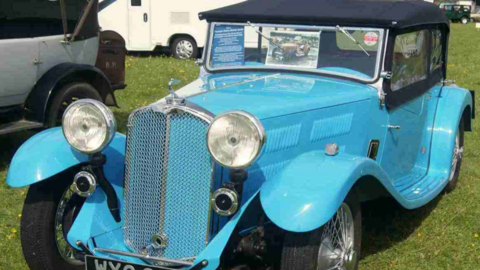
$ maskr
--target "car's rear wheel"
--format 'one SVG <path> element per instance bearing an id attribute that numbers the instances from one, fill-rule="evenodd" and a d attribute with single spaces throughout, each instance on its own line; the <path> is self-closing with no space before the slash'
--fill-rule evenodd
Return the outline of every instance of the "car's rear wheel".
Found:
<path id="1" fill-rule="evenodd" d="M 451 164 L 451 171 L 449 177 L 449 181 L 445 189 L 446 193 L 452 192 L 456 188 L 458 181 L 462 162 L 464 149 L 463 147 L 464 143 L 464 120 L 462 119 L 457 129 L 455 137 L 453 154 Z"/>
<path id="2" fill-rule="evenodd" d="M 67 233 L 68 233 L 85 200 L 72 192 L 70 187 L 72 182 L 67 179 L 61 179 L 59 178 L 36 184 L 30 187 L 25 202 L 22 214 L 21 227 L 21 239 L 22 247 L 25 259 L 30 269 L 35 270 L 62 270 L 66 269 L 79 270 L 85 268 L 83 260 L 84 254 L 71 247 L 66 240 Z"/>
<path id="3" fill-rule="evenodd" d="M 93 99 L 98 101 L 102 101 L 101 97 L 97 90 L 91 85 L 87 83 L 83 82 L 75 82 L 66 85 L 59 90 L 54 96 L 49 106 L 47 118 L 47 127 L 53 127 L 58 126 L 62 124 L 62 120 L 63 114 L 68 106 L 72 103 L 80 99 Z"/>
<path id="4" fill-rule="evenodd" d="M 172 53 L 175 58 L 182 59 L 193 59 L 197 58 L 198 54 L 198 48 L 196 43 L 192 38 L 185 36 L 181 37 L 179 37 L 175 39 L 172 45 L 171 50 Z"/>
<path id="5" fill-rule="evenodd" d="M 461 21 L 462 24 L 467 24 L 469 21 L 467 17 L 462 17 L 460 21 Z"/>
<path id="6" fill-rule="evenodd" d="M 282 252 L 281 265 L 281 270 L 324 270 L 335 269 L 354 270 L 358 269 L 358 264 L 360 256 L 361 242 L 361 212 L 358 197 L 353 190 L 347 197 L 331 220 L 326 224 L 320 228 L 310 232 L 302 233 L 287 232 L 285 238 Z"/>

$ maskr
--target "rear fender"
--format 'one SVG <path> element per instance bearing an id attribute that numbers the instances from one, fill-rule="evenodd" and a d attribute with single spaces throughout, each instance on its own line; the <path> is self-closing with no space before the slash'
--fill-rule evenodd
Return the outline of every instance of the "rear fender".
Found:
<path id="1" fill-rule="evenodd" d="M 358 179 L 369 175 L 379 180 L 389 191 L 395 191 L 388 177 L 375 161 L 364 157 L 354 156 L 342 153 L 335 156 L 327 156 L 324 151 L 312 151 L 299 156 L 291 162 L 283 171 L 264 183 L 260 190 L 260 197 L 262 206 L 269 219 L 278 226 L 285 230 L 295 232 L 306 232 L 319 228 L 332 218 Z M 398 194 L 391 194 L 399 199 Z"/>
<path id="2" fill-rule="evenodd" d="M 457 128 L 459 125 L 462 117 L 473 117 L 474 115 L 473 108 L 474 110 L 472 95 L 468 90 L 456 87 L 443 87 L 440 99 L 439 100 L 435 119 L 434 126 L 431 150 L 431 159 L 429 169 L 429 171 L 438 173 L 444 175 L 449 175 L 453 153 L 454 142 Z M 466 120 L 464 130 L 472 130 L 471 121 Z"/>
<path id="3" fill-rule="evenodd" d="M 83 154 L 73 149 L 66 140 L 64 136 L 61 128 L 52 128 L 39 133 L 28 140 L 18 149 L 13 158 L 7 176 L 7 184 L 12 187 L 23 187 L 35 184 L 47 180 L 60 173 L 70 168 L 89 161 L 88 155 Z M 125 151 L 125 136 L 121 134 L 117 133 L 109 146 L 102 151 L 107 157 L 107 163 L 104 168 L 107 179 L 123 176 L 123 158 Z"/>

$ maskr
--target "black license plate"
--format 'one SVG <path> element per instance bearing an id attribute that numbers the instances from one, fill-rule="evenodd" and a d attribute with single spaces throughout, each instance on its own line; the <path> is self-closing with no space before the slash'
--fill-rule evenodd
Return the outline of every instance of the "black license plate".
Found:
<path id="1" fill-rule="evenodd" d="M 96 257 L 90 256 L 86 256 L 86 270 L 155 270 L 166 269 L 158 267 L 147 265 L 142 265 L 107 259 Z"/>

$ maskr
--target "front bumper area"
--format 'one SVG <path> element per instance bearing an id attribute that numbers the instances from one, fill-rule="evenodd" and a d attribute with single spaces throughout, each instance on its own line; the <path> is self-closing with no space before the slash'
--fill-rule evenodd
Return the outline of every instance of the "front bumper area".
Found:
<path id="1" fill-rule="evenodd" d="M 152 257 L 145 256 L 131 251 L 124 242 L 123 221 L 116 223 L 109 211 L 105 194 L 101 189 L 97 189 L 86 201 L 72 227 L 68 234 L 67 239 L 70 244 L 81 251 L 83 249 L 76 244 L 79 242 L 85 243 L 86 248 L 90 251 L 92 256 L 118 261 L 148 266 L 152 266 L 157 262 L 162 261 L 165 263 L 176 261 L 168 258 L 156 258 L 151 261 Z M 190 269 L 195 270 L 199 269 L 212 270 L 217 269 L 220 265 L 220 258 L 240 219 L 251 202 L 258 194 L 255 194 L 242 206 L 235 216 L 227 223 L 223 227 L 215 236 L 201 253 L 192 261 L 185 262 L 183 266 L 176 265 L 175 269 Z M 118 179 L 106 169 L 105 172 L 113 186 L 119 198 L 121 212 L 123 212 L 123 188 L 120 174 Z M 161 266 L 167 269 L 169 266 Z"/>

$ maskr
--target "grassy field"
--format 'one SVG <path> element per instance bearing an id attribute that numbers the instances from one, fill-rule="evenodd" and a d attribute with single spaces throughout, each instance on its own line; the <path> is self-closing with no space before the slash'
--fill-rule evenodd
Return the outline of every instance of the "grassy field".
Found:
<path id="1" fill-rule="evenodd" d="M 397 270 L 432 269 L 480 269 L 480 207 L 476 207 L 480 200 L 480 167 L 477 167 L 480 161 L 480 154 L 477 150 L 480 146 L 479 125 L 474 121 L 474 132 L 466 133 L 465 156 L 459 184 L 455 192 L 441 196 L 426 206 L 412 211 L 403 209 L 392 200 L 384 200 L 364 205 L 363 210 L 364 219 L 363 254 L 360 264 L 360 270 L 378 270 L 382 269 Z M 166 83 L 172 77 L 181 79 L 183 85 L 196 78 L 199 69 L 190 61 L 180 61 L 165 57 L 127 56 L 127 81 L 129 88 L 116 94 L 121 107 L 113 109 L 119 124 L 119 131 L 124 132 L 128 114 L 134 109 L 160 99 L 167 94 Z M 21 209 L 27 189 L 14 189 L 7 187 L 4 181 L 10 160 L 15 150 L 33 133 L 26 132 L 10 136 L 0 136 L 0 270 L 12 270 L 27 269 L 21 250 L 19 236 L 19 225 Z M 453 24 L 451 33 L 448 72 L 449 79 L 454 79 L 458 85 L 466 88 L 480 90 L 480 54 L 476 52 L 480 43 L 480 34 L 472 24 L 467 25 Z"/>

